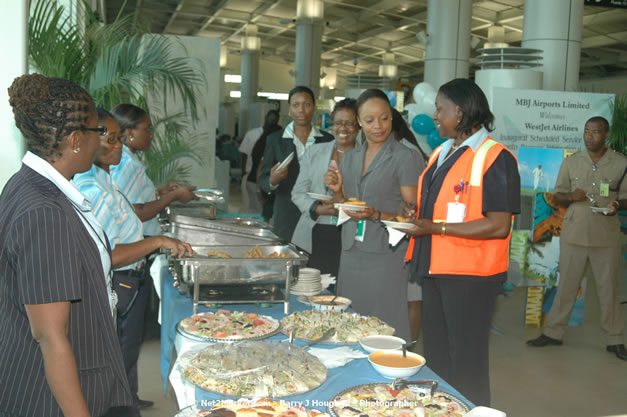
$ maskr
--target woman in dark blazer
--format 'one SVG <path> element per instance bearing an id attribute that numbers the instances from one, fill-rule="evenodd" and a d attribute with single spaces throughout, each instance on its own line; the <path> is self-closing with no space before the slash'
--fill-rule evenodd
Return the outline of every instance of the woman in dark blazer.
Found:
<path id="1" fill-rule="evenodd" d="M 17 78 L 8 90 L 17 126 L 25 137 L 27 151 L 20 170 L 7 183 L 0 197 L 0 352 L 0 415 L 23 416 L 103 416 L 111 407 L 131 405 L 132 399 L 114 326 L 114 307 L 116 302 L 109 275 L 111 260 L 104 233 L 91 212 L 91 204 L 70 182 L 74 174 L 88 170 L 99 145 L 97 117 L 93 100 L 85 90 L 70 81 L 33 74 Z"/>
<path id="2" fill-rule="evenodd" d="M 312 123 L 315 110 L 315 100 L 313 92 L 307 87 L 298 86 L 290 91 L 288 100 L 289 106 L 289 113 L 293 120 L 286 128 L 269 136 L 268 137 L 263 159 L 259 181 L 260 189 L 266 193 L 274 192 L 275 196 L 273 215 L 273 229 L 275 234 L 285 241 L 291 241 L 294 230 L 301 214 L 299 208 L 291 201 L 291 192 L 298 177 L 300 169 L 299 161 L 303 156 L 306 149 L 316 143 L 323 143 L 333 140 L 333 136 L 325 132 L 319 131 Z M 290 153 L 294 153 L 294 157 L 287 167 L 277 170 L 280 164 Z"/>

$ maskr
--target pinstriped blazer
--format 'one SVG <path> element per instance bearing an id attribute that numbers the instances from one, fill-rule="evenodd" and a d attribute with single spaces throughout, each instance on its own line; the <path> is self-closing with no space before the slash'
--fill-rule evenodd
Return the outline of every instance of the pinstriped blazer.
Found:
<path id="1" fill-rule="evenodd" d="M 21 169 L 8 181 L 0 198 L 0 415 L 61 417 L 62 414 L 45 379 L 43 359 L 39 346 L 32 336 L 28 319 L 24 305 L 71 301 L 68 337 L 75 356 L 82 391 L 92 417 L 102 416 L 111 406 L 131 405 L 132 400 L 111 313 L 98 249 L 79 217 L 64 194 L 51 182 L 23 164 Z"/>

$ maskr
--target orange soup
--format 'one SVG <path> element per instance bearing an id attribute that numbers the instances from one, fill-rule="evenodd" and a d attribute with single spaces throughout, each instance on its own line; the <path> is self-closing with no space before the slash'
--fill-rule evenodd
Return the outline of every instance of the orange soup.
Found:
<path id="1" fill-rule="evenodd" d="M 390 367 L 399 368 L 409 368 L 418 366 L 422 365 L 423 361 L 417 358 L 409 356 L 403 358 L 402 354 L 382 353 L 376 353 L 370 356 L 371 361 L 379 365 Z"/>

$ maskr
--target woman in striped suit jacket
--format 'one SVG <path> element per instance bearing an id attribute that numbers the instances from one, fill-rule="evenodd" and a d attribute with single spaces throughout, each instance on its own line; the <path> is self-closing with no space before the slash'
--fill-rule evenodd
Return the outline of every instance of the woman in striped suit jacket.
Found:
<path id="1" fill-rule="evenodd" d="M 70 81 L 33 74 L 17 78 L 8 91 L 17 126 L 25 137 L 27 150 L 21 169 L 7 183 L 0 197 L 0 353 L 0 416 L 102 416 L 112 407 L 131 405 L 132 400 L 114 327 L 113 310 L 116 300 L 108 278 L 111 260 L 102 229 L 91 212 L 91 205 L 70 181 L 74 174 L 88 170 L 99 144 L 96 112 L 93 100 L 85 90 Z"/>

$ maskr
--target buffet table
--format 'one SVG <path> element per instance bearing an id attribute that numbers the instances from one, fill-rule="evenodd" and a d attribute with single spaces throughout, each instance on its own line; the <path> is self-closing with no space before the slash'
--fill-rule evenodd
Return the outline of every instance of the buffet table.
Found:
<path id="1" fill-rule="evenodd" d="M 285 401 L 293 403 L 299 403 L 303 406 L 324 411 L 327 404 L 334 395 L 347 388 L 355 385 L 378 382 L 392 382 L 376 372 L 365 357 L 364 359 L 355 359 L 343 366 L 329 369 L 327 380 L 318 388 L 303 394 L 286 397 Z M 181 335 L 177 341 L 176 324 L 184 318 L 193 315 L 192 299 L 180 294 L 172 285 L 173 279 L 167 272 L 163 271 L 161 283 L 162 312 L 161 343 L 161 376 L 166 390 L 168 382 L 168 377 L 175 355 L 180 354 Z M 222 309 L 245 311 L 270 316 L 279 320 L 284 317 L 283 304 L 279 303 L 268 307 L 259 307 L 254 304 L 223 305 Z M 428 366 L 424 366 L 416 375 L 407 378 L 413 380 L 434 379 L 440 381 L 440 388 L 459 397 L 472 406 L 472 403 L 434 373 Z M 219 394 L 196 388 L 193 393 L 195 402 L 211 403 L 212 401 L 227 398 Z M 311 307 L 298 301 L 295 296 L 291 296 L 291 312 L 307 310 Z M 281 333 L 266 339 L 272 341 L 286 341 L 287 337 Z M 337 346 L 320 344 L 315 346 L 332 349 Z M 306 342 L 296 339 L 295 344 L 301 345 Z M 351 346 L 357 350 L 361 350 L 361 346 Z M 210 311 L 204 307 L 201 307 L 201 311 Z M 179 349 L 175 349 L 175 343 L 179 344 Z"/>

